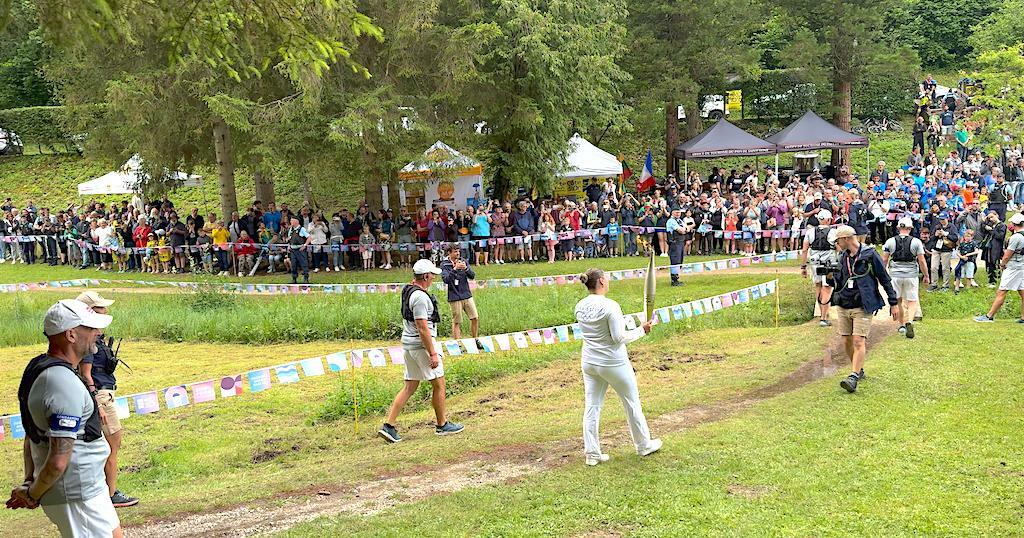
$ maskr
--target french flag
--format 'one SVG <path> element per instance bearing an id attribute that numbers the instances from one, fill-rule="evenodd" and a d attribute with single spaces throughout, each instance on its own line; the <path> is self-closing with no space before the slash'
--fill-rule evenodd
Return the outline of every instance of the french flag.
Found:
<path id="1" fill-rule="evenodd" d="M 640 176 L 637 182 L 637 190 L 642 191 L 650 189 L 655 186 L 655 180 L 653 174 L 653 157 L 651 151 L 648 150 L 644 166 Z"/>

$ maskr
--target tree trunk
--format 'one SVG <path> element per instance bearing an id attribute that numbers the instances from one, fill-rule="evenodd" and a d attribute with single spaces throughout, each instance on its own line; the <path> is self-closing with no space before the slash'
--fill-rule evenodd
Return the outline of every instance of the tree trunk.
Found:
<path id="1" fill-rule="evenodd" d="M 302 187 L 303 197 L 303 201 L 304 205 L 309 205 L 312 209 L 312 198 L 311 185 L 309 177 L 305 172 L 300 172 L 301 176 Z"/>
<path id="2" fill-rule="evenodd" d="M 235 185 L 235 170 L 233 160 L 233 149 L 231 143 L 230 131 L 229 127 L 221 117 L 215 117 L 213 125 L 213 131 L 215 151 L 217 162 L 221 209 L 225 222 L 229 221 L 232 213 L 238 209 Z"/>
<path id="3" fill-rule="evenodd" d="M 261 163 L 258 160 L 254 165 L 254 170 L 253 175 L 255 186 L 255 195 L 257 200 L 261 201 L 264 208 L 270 203 L 276 203 L 275 192 L 275 186 L 273 178 L 263 170 Z"/>
<path id="4" fill-rule="evenodd" d="M 666 131 L 665 138 L 665 166 L 666 174 L 673 174 L 678 178 L 679 171 L 677 165 L 678 163 L 674 156 L 675 147 L 679 144 L 679 131 L 677 105 L 673 102 L 665 102 L 664 106 L 665 110 Z"/>
<path id="5" fill-rule="evenodd" d="M 702 119 L 700 115 L 701 108 L 695 100 L 691 106 L 686 106 L 684 103 L 684 109 L 686 116 L 686 135 L 687 139 L 692 138 L 699 134 L 703 129 Z"/>
<path id="6" fill-rule="evenodd" d="M 364 148 L 362 155 L 365 168 L 368 172 L 369 178 L 364 184 L 364 201 L 372 208 L 381 208 L 383 205 L 380 176 L 379 172 L 374 166 L 374 155 Z"/>
<path id="7" fill-rule="evenodd" d="M 832 123 L 837 127 L 845 131 L 849 131 L 852 117 L 852 80 L 840 73 L 835 73 L 833 81 L 833 112 Z M 831 163 L 837 175 L 841 166 L 850 166 L 850 149 L 839 150 L 834 148 L 831 155 Z"/>

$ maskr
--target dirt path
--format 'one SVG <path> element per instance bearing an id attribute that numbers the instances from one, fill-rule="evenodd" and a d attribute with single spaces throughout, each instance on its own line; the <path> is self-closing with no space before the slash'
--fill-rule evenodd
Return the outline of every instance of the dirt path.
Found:
<path id="1" fill-rule="evenodd" d="M 435 468 L 413 470 L 409 474 L 377 478 L 354 486 L 331 484 L 322 486 L 319 491 L 291 495 L 275 502 L 260 501 L 221 511 L 181 516 L 172 521 L 156 522 L 127 529 L 127 536 L 157 536 L 164 538 L 195 536 L 244 537 L 285 530 L 297 524 L 320 517 L 345 513 L 367 515 L 402 504 L 416 501 L 430 496 L 498 483 L 572 464 L 580 464 L 580 439 L 572 439 L 529 445 L 511 445 L 485 453 L 468 455 L 461 461 Z M 779 381 L 718 403 L 692 406 L 659 416 L 651 421 L 651 428 L 660 434 L 683 430 L 701 424 L 722 420 L 765 400 L 790 391 L 833 374 L 846 363 L 842 339 L 833 336 L 822 355 L 810 359 Z M 895 323 L 878 319 L 873 327 L 867 345 L 869 351 L 895 331 Z M 604 435 L 609 444 L 628 441 L 628 431 L 622 426 Z"/>

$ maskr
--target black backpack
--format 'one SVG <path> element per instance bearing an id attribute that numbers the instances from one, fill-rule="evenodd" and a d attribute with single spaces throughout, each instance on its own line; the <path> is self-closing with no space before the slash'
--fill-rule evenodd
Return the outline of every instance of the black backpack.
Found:
<path id="1" fill-rule="evenodd" d="M 418 286 L 413 284 L 407 284 L 402 288 L 401 307 L 402 318 L 410 322 L 416 322 L 410 306 L 410 300 L 413 293 L 417 291 L 421 291 L 427 294 L 431 301 L 433 308 L 433 312 L 431 315 L 430 321 L 435 324 L 440 323 L 440 315 L 437 301 L 435 297 Z"/>
<path id="2" fill-rule="evenodd" d="M 900 235 L 895 238 L 895 248 L 892 257 L 892 261 L 903 262 L 911 262 L 917 258 L 912 252 L 912 243 L 914 239 L 911 235 L 904 236 Z"/>
<path id="3" fill-rule="evenodd" d="M 53 367 L 63 367 L 72 371 L 85 387 L 85 382 L 71 366 L 68 362 L 43 354 L 31 360 L 25 370 L 18 391 L 19 406 L 23 425 L 30 440 L 35 443 L 42 443 L 47 438 L 37 427 L 31 415 L 28 405 L 29 396 L 32 386 L 38 377 L 47 369 Z M 103 437 L 96 399 L 90 394 L 94 408 L 92 414 L 87 418 L 83 434 L 79 434 L 79 438 L 89 443 Z"/>

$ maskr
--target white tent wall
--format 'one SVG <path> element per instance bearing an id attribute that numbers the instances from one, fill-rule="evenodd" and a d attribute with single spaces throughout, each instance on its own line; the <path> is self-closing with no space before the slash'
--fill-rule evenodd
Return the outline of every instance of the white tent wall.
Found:
<path id="1" fill-rule="evenodd" d="M 617 157 L 599 148 L 583 138 L 580 134 L 576 133 L 568 142 L 569 150 L 566 169 L 557 176 L 564 178 L 614 177 L 622 174 L 622 165 Z"/>

